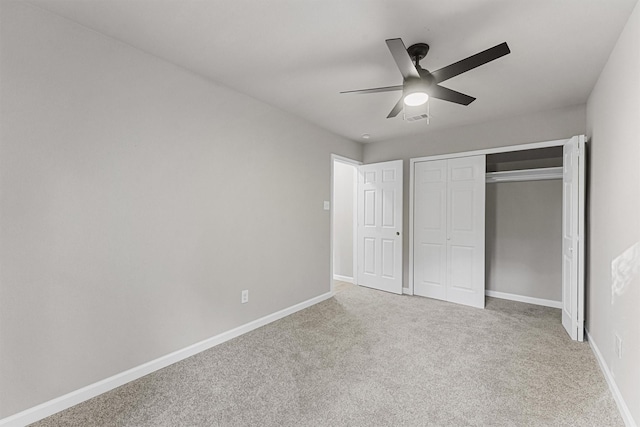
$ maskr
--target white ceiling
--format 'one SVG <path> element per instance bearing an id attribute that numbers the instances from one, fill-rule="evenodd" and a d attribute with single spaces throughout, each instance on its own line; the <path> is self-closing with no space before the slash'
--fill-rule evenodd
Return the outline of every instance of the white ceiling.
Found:
<path id="1" fill-rule="evenodd" d="M 369 133 L 374 141 L 531 112 L 585 103 L 589 94 L 637 0 L 268 0 L 31 0 L 32 3 L 195 72 L 212 80 L 259 99 L 347 138 L 359 141 L 362 134 Z M 437 100 L 430 101 L 432 120 L 428 127 L 424 121 L 409 123 L 400 118 L 385 119 L 399 97 L 397 92 L 362 95 L 339 95 L 340 91 L 401 84 L 402 78 L 385 43 L 385 39 L 401 37 L 407 46 L 419 42 L 429 43 L 431 50 L 421 65 L 432 71 L 505 41 L 510 45 L 511 54 L 447 81 L 442 85 L 478 98 L 468 107 Z"/>

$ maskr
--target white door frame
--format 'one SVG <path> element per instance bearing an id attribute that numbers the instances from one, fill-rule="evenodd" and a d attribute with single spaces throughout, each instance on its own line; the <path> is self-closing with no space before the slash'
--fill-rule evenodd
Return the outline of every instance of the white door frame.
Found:
<path id="1" fill-rule="evenodd" d="M 330 208 L 329 212 L 330 218 L 330 291 L 334 293 L 334 267 L 333 263 L 334 257 L 334 223 L 333 219 L 334 215 L 334 166 L 335 162 L 347 164 L 355 167 L 357 173 L 357 169 L 362 163 L 362 162 L 335 154 L 331 154 L 330 193 Z M 353 268 L 353 283 L 357 285 L 357 196 L 357 177 L 354 181 L 353 196 Z"/>
<path id="2" fill-rule="evenodd" d="M 569 139 L 563 139 L 561 140 L 555 140 L 524 144 L 469 151 L 460 152 L 429 156 L 410 159 L 410 178 L 409 201 L 409 287 L 405 289 L 409 295 L 414 295 L 414 253 L 413 249 L 414 241 L 414 185 L 415 163 L 426 161 L 439 160 L 478 155 L 485 155 L 543 148 L 563 146 Z"/>

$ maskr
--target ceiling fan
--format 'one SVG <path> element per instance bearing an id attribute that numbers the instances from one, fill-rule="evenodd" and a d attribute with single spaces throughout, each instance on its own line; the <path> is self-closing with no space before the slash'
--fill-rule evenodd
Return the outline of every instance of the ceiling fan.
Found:
<path id="1" fill-rule="evenodd" d="M 393 91 L 403 91 L 403 95 L 386 118 L 396 117 L 403 108 L 403 104 L 410 106 L 418 106 L 426 103 L 429 97 L 435 98 L 467 106 L 477 98 L 438 85 L 442 82 L 508 54 L 510 50 L 506 42 L 500 44 L 462 60 L 435 71 L 431 72 L 421 67 L 419 63 L 427 54 L 429 50 L 429 45 L 424 43 L 413 44 L 407 49 L 400 38 L 386 40 L 387 45 L 403 77 L 403 84 L 401 85 L 360 90 L 346 91 L 339 93 L 350 93 L 363 94 Z"/>

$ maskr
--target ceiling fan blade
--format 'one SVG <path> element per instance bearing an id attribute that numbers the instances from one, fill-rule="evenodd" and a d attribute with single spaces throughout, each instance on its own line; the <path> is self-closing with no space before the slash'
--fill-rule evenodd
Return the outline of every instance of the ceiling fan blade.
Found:
<path id="1" fill-rule="evenodd" d="M 429 93 L 431 97 L 455 103 L 463 105 L 468 105 L 476 99 L 476 98 L 470 96 L 439 85 L 432 85 L 429 90 Z"/>
<path id="2" fill-rule="evenodd" d="M 397 116 L 403 108 L 404 102 L 403 98 L 402 96 L 399 100 L 388 115 L 387 118 L 392 118 Z"/>
<path id="3" fill-rule="evenodd" d="M 404 44 L 400 38 L 390 39 L 385 41 L 404 79 L 411 78 L 421 78 Z"/>
<path id="4" fill-rule="evenodd" d="M 442 82 L 472 69 L 499 58 L 510 53 L 510 50 L 506 42 L 503 43 L 462 60 L 440 69 L 431 73 L 434 78 L 436 83 Z"/>
<path id="5" fill-rule="evenodd" d="M 403 86 L 401 85 L 397 85 L 399 86 L 395 86 L 383 87 L 375 88 L 359 90 L 345 91 L 339 93 L 343 94 L 349 93 L 360 94 L 377 93 L 393 91 L 403 90 Z"/>

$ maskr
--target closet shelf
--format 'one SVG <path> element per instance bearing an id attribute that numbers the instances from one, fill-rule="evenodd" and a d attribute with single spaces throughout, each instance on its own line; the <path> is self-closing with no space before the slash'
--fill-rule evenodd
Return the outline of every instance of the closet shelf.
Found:
<path id="1" fill-rule="evenodd" d="M 563 171 L 563 167 L 552 167 L 548 168 L 543 168 L 519 170 L 495 172 L 486 172 L 486 183 L 510 182 L 523 181 L 551 180 L 554 179 L 562 179 Z"/>

